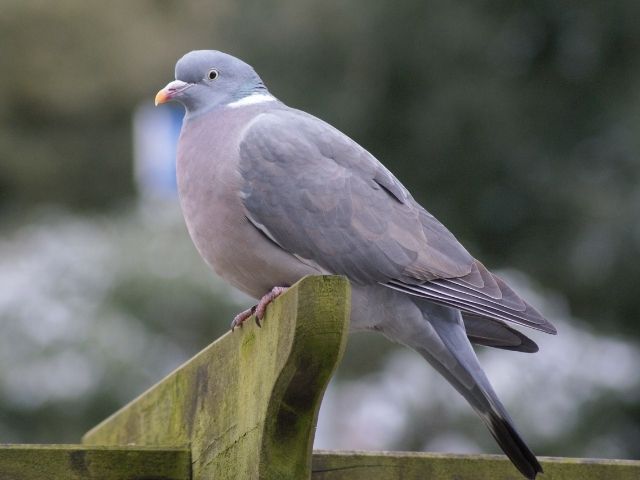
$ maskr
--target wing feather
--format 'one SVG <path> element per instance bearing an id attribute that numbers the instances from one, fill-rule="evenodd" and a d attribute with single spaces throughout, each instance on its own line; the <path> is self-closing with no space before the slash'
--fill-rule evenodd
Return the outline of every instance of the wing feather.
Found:
<path id="1" fill-rule="evenodd" d="M 463 313 L 463 318 L 466 334 L 471 342 L 477 344 L 497 348 L 528 353 L 534 353 L 538 351 L 538 347 L 536 343 L 525 335 L 502 322 L 471 314 Z"/>
<path id="2" fill-rule="evenodd" d="M 244 181 L 241 197 L 246 209 L 246 216 L 270 238 L 290 252 L 313 260 L 329 271 L 345 274 L 354 282 L 373 283 L 388 279 L 423 280 L 453 277 L 470 274 L 474 259 L 447 229 L 417 203 L 397 179 L 363 148 L 329 125 L 307 114 L 289 109 L 260 115 L 247 129 L 240 145 L 239 171 Z"/>
<path id="3" fill-rule="evenodd" d="M 415 201 L 403 185 L 369 153 L 342 133 L 313 116 L 291 109 L 280 109 L 258 115 L 246 129 L 239 148 L 239 172 L 243 180 L 241 196 L 247 218 L 272 241 L 288 252 L 327 271 L 344 275 L 357 284 L 379 284 L 461 310 L 465 313 L 523 325 L 554 334 L 555 328 L 502 281 L 473 258 L 447 229 Z"/>

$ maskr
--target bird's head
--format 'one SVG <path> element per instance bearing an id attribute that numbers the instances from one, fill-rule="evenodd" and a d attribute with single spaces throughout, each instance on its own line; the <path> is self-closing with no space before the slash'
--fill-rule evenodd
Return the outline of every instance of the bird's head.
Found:
<path id="1" fill-rule="evenodd" d="M 185 54 L 177 63 L 175 69 L 175 79 L 158 92 L 155 98 L 156 105 L 172 101 L 176 101 L 182 104 L 189 115 L 198 114 L 218 106 L 227 105 L 254 94 L 269 94 L 262 81 L 250 65 L 230 55 L 215 50 L 197 50 Z"/>

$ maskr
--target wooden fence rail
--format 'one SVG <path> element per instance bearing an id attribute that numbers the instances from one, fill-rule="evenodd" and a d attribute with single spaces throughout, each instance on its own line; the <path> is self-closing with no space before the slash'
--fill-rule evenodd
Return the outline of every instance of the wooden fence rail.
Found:
<path id="1" fill-rule="evenodd" d="M 260 329 L 251 321 L 243 328 L 223 336 L 139 397 L 88 432 L 83 438 L 83 445 L 0 445 L 0 480 L 65 480 L 69 479 L 132 480 L 154 479 L 173 480 L 239 480 L 391 480 L 519 480 L 521 476 L 504 456 L 456 455 L 392 452 L 312 452 L 316 421 L 323 393 L 343 353 L 347 338 L 350 306 L 350 289 L 346 279 L 334 275 L 304 278 L 271 305 Z M 545 480 L 640 479 L 640 461 L 541 458 Z"/>

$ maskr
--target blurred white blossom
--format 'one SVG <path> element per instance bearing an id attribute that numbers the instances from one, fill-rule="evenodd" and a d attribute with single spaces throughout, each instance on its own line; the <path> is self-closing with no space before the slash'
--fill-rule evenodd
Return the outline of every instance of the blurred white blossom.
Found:
<path id="1" fill-rule="evenodd" d="M 640 384 L 640 351 L 638 345 L 623 338 L 610 337 L 591 331 L 587 325 L 572 317 L 558 295 L 536 292 L 523 274 L 515 272 L 501 272 L 513 286 L 551 319 L 558 329 L 558 336 L 552 336 L 522 328 L 540 345 L 540 351 L 536 355 L 485 348 L 479 350 L 480 360 L 495 389 L 526 439 L 538 444 L 555 441 L 576 427 L 578 422 L 589 422 L 581 408 L 603 395 L 637 401 Z M 358 380 L 332 382 L 321 409 L 315 449 L 396 449 L 408 432 L 417 426 L 433 427 L 433 431 L 422 431 L 424 450 L 465 453 L 483 451 L 469 430 L 476 431 L 481 423 L 465 400 L 416 353 L 398 348 L 391 353 L 382 371 L 372 373 Z M 624 445 L 605 436 L 594 436 L 594 444 L 603 446 L 590 449 L 592 456 L 624 457 Z M 484 435 L 491 442 L 489 432 L 480 429 L 478 435 Z M 562 456 L 563 452 L 548 452 L 553 455 Z"/>

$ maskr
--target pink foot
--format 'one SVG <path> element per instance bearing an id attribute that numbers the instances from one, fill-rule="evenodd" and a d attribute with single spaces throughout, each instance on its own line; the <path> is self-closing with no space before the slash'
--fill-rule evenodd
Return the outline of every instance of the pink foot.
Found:
<path id="1" fill-rule="evenodd" d="M 257 305 L 243 311 L 236 315 L 231 323 L 231 331 L 233 332 L 236 327 L 242 327 L 244 322 L 253 315 L 256 309 Z"/>
<path id="2" fill-rule="evenodd" d="M 231 328 L 232 332 L 237 326 L 242 327 L 243 323 L 254 314 L 256 323 L 260 328 L 261 326 L 260 321 L 263 319 L 266 313 L 267 306 L 274 300 L 288 290 L 289 287 L 283 287 L 277 286 L 261 298 L 258 304 L 242 312 L 235 316 L 231 324 Z"/>

